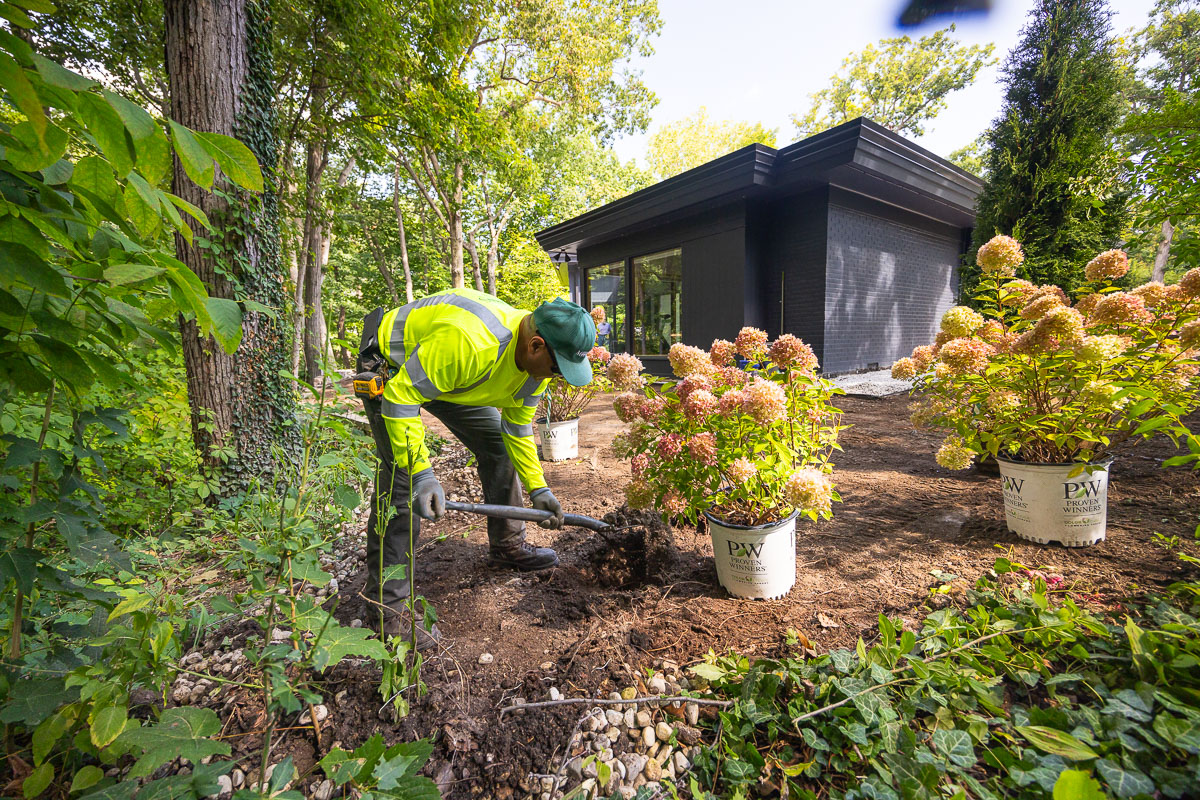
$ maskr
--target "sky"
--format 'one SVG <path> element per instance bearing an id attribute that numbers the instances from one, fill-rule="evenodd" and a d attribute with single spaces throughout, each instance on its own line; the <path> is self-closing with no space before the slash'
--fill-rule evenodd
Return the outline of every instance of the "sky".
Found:
<path id="1" fill-rule="evenodd" d="M 711 119 L 759 122 L 777 130 L 779 146 L 795 141 L 796 134 L 788 115 L 808 109 L 809 95 L 825 87 L 847 55 L 883 38 L 908 35 L 915 39 L 955 22 L 957 40 L 967 44 L 994 43 L 1000 63 L 1018 40 L 1021 27 L 1036 0 L 995 0 L 988 16 L 942 17 L 914 29 L 900 30 L 894 26 L 904 0 L 658 0 L 663 27 L 652 56 L 635 60 L 631 66 L 642 71 L 643 82 L 659 96 L 647 134 L 617 139 L 614 149 L 623 160 L 635 158 L 644 165 L 645 142 L 660 126 L 692 115 L 704 105 Z M 946 108 L 929 124 L 919 143 L 943 157 L 972 141 L 997 116 L 1002 98 L 998 64 L 981 72 L 974 84 L 949 96 Z M 1144 25 L 1155 0 L 1110 0 L 1115 34 Z"/>

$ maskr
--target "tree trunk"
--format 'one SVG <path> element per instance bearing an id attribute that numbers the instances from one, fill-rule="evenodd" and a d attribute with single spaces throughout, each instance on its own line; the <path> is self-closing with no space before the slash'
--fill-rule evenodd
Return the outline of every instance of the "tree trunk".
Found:
<path id="1" fill-rule="evenodd" d="M 274 182 L 278 157 L 274 115 L 270 25 L 267 10 L 258 0 L 165 0 L 165 62 L 169 81 L 171 118 L 190 128 L 236 136 L 246 142 L 262 165 L 267 187 L 259 200 L 233 191 L 219 176 L 223 188 L 251 210 L 251 221 L 242 232 L 215 230 L 211 237 L 221 239 L 225 249 L 220 260 L 176 235 L 176 255 L 201 278 L 211 296 L 229 299 L 252 299 L 281 310 L 285 307 L 278 243 L 278 189 Z M 195 445 L 206 467 L 222 470 L 222 495 L 238 491 L 258 479 L 269 480 L 275 469 L 273 449 L 277 444 L 294 450 L 294 396 L 277 374 L 287 361 L 280 322 L 255 312 L 243 314 L 243 338 L 235 354 L 226 354 L 211 337 L 201 337 L 195 321 L 179 319 Z M 205 211 L 217 224 L 228 208 L 228 201 L 193 184 L 174 158 L 172 191 Z M 236 298 L 230 274 L 236 276 L 245 294 Z M 215 450 L 224 449 L 224 459 Z"/>
<path id="2" fill-rule="evenodd" d="M 465 244 L 471 259 L 473 277 L 476 291 L 483 292 L 483 285 L 477 246 L 473 233 L 465 236 Z"/>
<path id="3" fill-rule="evenodd" d="M 498 291 L 496 286 L 498 266 L 498 242 L 492 242 L 489 246 L 487 254 L 487 292 L 495 297 Z"/>
<path id="4" fill-rule="evenodd" d="M 1152 281 L 1164 282 L 1167 264 L 1171 250 L 1174 227 L 1169 219 L 1165 219 L 1162 224 L 1161 237 L 1158 243 L 1151 277 Z"/>
<path id="5" fill-rule="evenodd" d="M 364 233 L 378 268 L 385 281 L 391 300 L 395 306 L 401 306 L 392 274 L 386 262 L 386 257 L 381 247 L 375 238 L 369 226 L 364 224 Z M 411 298 L 411 283 L 409 283 L 408 289 Z"/>
<path id="6" fill-rule="evenodd" d="M 448 209 L 450 244 L 450 263 L 451 281 L 453 288 L 463 288 L 465 284 L 463 249 L 464 239 L 463 223 L 461 211 L 463 196 L 463 166 L 461 162 L 456 162 L 454 169 L 454 186 L 452 207 Z"/>
<path id="7" fill-rule="evenodd" d="M 393 195 L 393 204 L 398 227 L 402 262 L 405 282 L 406 304 L 414 301 L 412 279 L 406 240 L 406 235 L 399 195 L 401 166 L 397 160 L 394 172 Z"/>

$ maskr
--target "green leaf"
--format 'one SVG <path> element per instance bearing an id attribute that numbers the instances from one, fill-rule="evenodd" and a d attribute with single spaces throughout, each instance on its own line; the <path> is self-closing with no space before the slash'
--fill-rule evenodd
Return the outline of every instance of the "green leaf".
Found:
<path id="1" fill-rule="evenodd" d="M 1098 775 L 1115 795 L 1119 798 L 1129 798 L 1141 795 L 1153 795 L 1156 787 L 1153 781 L 1143 773 L 1135 769 L 1126 770 L 1110 759 L 1102 759 L 1095 762 L 1095 768 Z"/>
<path id="2" fill-rule="evenodd" d="M 0 84 L 9 95 L 18 109 L 26 116 L 39 140 L 44 138 L 48 122 L 41 101 L 23 69 L 10 54 L 0 50 Z"/>
<path id="3" fill-rule="evenodd" d="M 208 155 L 217 162 L 227 177 L 239 186 L 257 192 L 263 191 L 263 177 L 257 160 L 252 153 L 243 143 L 232 137 L 215 133 L 196 132 L 195 137 Z"/>
<path id="4" fill-rule="evenodd" d="M 62 158 L 65 153 L 69 138 L 65 130 L 52 123 L 48 124 L 42 136 L 38 136 L 35 130 L 28 121 L 22 121 L 12 127 L 9 132 L 16 141 L 9 146 L 5 156 L 16 169 L 27 172 L 34 172 L 51 167 Z"/>
<path id="5" fill-rule="evenodd" d="M 242 339 L 242 312 L 237 302 L 229 299 L 213 297 L 209 297 L 206 302 L 207 309 L 212 322 L 212 334 L 229 354 L 234 352 Z"/>
<path id="6" fill-rule="evenodd" d="M 185 758 L 198 765 L 204 758 L 214 755 L 229 755 L 230 745 L 209 738 L 220 731 L 220 721 L 215 712 L 208 708 L 176 707 L 164 711 L 157 725 L 127 730 L 120 738 L 121 743 L 141 748 L 142 754 L 129 773 L 131 777 L 143 777 L 151 774 L 160 766 L 178 757 Z"/>
<path id="7" fill-rule="evenodd" d="M 79 99 L 78 115 L 99 146 L 118 176 L 125 177 L 133 167 L 133 158 L 130 151 L 125 127 L 119 115 L 103 98 L 93 93 L 85 92 L 78 95 Z"/>
<path id="8" fill-rule="evenodd" d="M 394 787 L 388 790 L 381 789 L 372 793 L 373 795 L 402 800 L 441 800 L 441 795 L 436 784 L 429 777 L 410 775 L 399 779 Z"/>
<path id="9" fill-rule="evenodd" d="M 212 158 L 196 138 L 196 133 L 172 120 L 169 122 L 176 153 L 188 177 L 203 189 L 211 189 L 214 181 L 215 171 Z"/>
<path id="10" fill-rule="evenodd" d="M 161 274 L 165 272 L 164 268 L 157 265 L 133 263 L 115 265 L 104 270 L 104 279 L 113 285 L 123 285 L 136 283 Z"/>
<path id="11" fill-rule="evenodd" d="M 34 224 L 20 216 L 13 214 L 8 214 L 0 218 L 0 240 L 11 242 L 25 246 L 41 258 L 46 260 L 50 255 L 49 246 L 45 237 L 42 233 Z"/>
<path id="12" fill-rule="evenodd" d="M 67 725 L 67 718 L 61 714 L 56 713 L 45 720 L 35 729 L 32 738 L 32 753 L 35 764 L 41 764 L 54 745 L 63 735 L 66 731 Z"/>
<path id="13" fill-rule="evenodd" d="M 322 671 L 338 663 L 347 656 L 356 656 L 367 657 L 381 662 L 388 658 L 387 650 L 377 638 L 373 638 L 374 632 L 366 628 L 350 628 L 331 625 L 322 636 L 313 656 L 313 667 L 318 671 Z"/>
<path id="14" fill-rule="evenodd" d="M 164 193 L 173 205 L 186 212 L 199 222 L 206 228 L 211 227 L 208 217 L 202 210 L 189 202 L 170 193 Z"/>
<path id="15" fill-rule="evenodd" d="M 26 246 L 12 242 L 0 241 L 0 275 L 6 276 L 2 279 L 6 284 L 10 279 L 15 278 L 31 288 L 50 295 L 61 297 L 70 297 L 70 292 L 61 274 L 52 266 Z"/>
<path id="16" fill-rule="evenodd" d="M 65 343 L 41 334 L 34 334 L 32 338 L 41 352 L 43 357 L 51 369 L 71 384 L 75 390 L 87 389 L 95 380 L 95 376 L 85 361 L 81 358 L 76 349 Z"/>
<path id="17" fill-rule="evenodd" d="M 1086 771 L 1078 770 L 1064 770 L 1058 777 L 1053 787 L 1053 800 L 1107 800 L 1107 797 L 1098 784 Z"/>
<path id="18" fill-rule="evenodd" d="M 1098 758 L 1098 754 L 1089 747 L 1067 732 L 1044 726 L 1019 726 L 1014 729 L 1037 747 L 1045 752 L 1073 760 L 1084 760 Z"/>
<path id="19" fill-rule="evenodd" d="M 120 96 L 106 90 L 103 94 L 105 98 L 122 119 L 133 140 L 139 169 L 150 183 L 158 183 L 169 173 L 171 164 L 169 145 L 163 130 L 144 109 Z"/>
<path id="20" fill-rule="evenodd" d="M 934 746 L 938 752 L 959 767 L 968 768 L 974 766 L 977 760 L 969 733 L 963 730 L 937 729 L 932 736 Z"/>
<path id="21" fill-rule="evenodd" d="M 32 678 L 12 681 L 5 704 L 0 710 L 0 722 L 9 723 L 21 723 L 31 728 L 39 724 L 63 704 L 78 699 L 78 688 L 65 688 L 62 678 Z"/>
<path id="22" fill-rule="evenodd" d="M 130 172 L 128 176 L 128 182 L 123 196 L 127 212 L 130 219 L 141 235 L 149 237 L 158 230 L 161 223 L 161 217 L 158 210 L 158 200 L 155 194 L 140 176 L 135 172 Z"/>
<path id="23" fill-rule="evenodd" d="M 49 786 L 54 776 L 54 767 L 49 763 L 43 763 L 29 774 L 22 783 L 22 793 L 26 800 L 30 800 L 42 794 Z"/>
<path id="24" fill-rule="evenodd" d="M 699 677 L 712 681 L 721 680 L 726 676 L 726 671 L 717 665 L 709 663 L 701 663 L 688 668 L 691 672 Z"/>
<path id="25" fill-rule="evenodd" d="M 271 774 L 268 784 L 268 792 L 269 796 L 274 796 L 283 791 L 285 786 L 294 779 L 296 772 L 290 754 L 277 764 Z"/>
<path id="26" fill-rule="evenodd" d="M 108 616 L 107 621 L 110 622 L 120 617 L 146 607 L 152 603 L 154 598 L 148 594 L 137 594 L 123 600 L 112 610 Z"/>
<path id="27" fill-rule="evenodd" d="M 72 91 L 85 91 L 96 85 L 95 81 L 84 77 L 39 54 L 33 53 L 33 60 L 37 71 L 45 83 L 55 87 Z"/>
<path id="28" fill-rule="evenodd" d="M 102 159 L 96 156 L 85 156 L 77 162 L 70 182 L 71 186 L 89 191 L 112 205 L 120 201 L 120 189 L 110 165 Z"/>
<path id="29" fill-rule="evenodd" d="M 103 748 L 114 742 L 124 729 L 128 721 L 127 710 L 124 705 L 111 705 L 101 709 L 95 714 L 90 727 L 90 737 L 93 744 L 99 748 Z"/>
<path id="30" fill-rule="evenodd" d="M 32 594 L 37 566 L 41 554 L 34 549 L 19 547 L 0 553 L 0 585 L 7 585 L 8 580 L 14 580 L 19 590 L 27 595 Z"/>
<path id="31" fill-rule="evenodd" d="M 75 775 L 70 788 L 71 793 L 74 793 L 85 790 L 96 784 L 104 777 L 104 772 L 98 767 L 91 765 L 86 765 L 79 770 Z"/>
<path id="32" fill-rule="evenodd" d="M 349 511 L 355 510 L 362 501 L 361 496 L 356 489 L 348 485 L 343 484 L 336 487 L 333 493 L 333 498 L 335 503 Z"/>

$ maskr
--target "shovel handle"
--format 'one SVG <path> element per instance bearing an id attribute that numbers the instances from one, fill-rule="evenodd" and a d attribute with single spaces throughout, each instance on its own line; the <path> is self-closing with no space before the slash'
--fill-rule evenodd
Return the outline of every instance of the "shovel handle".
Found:
<path id="1" fill-rule="evenodd" d="M 446 501 L 446 509 L 506 519 L 539 522 L 550 519 L 554 516 L 550 511 L 494 504 L 483 504 Z M 610 527 L 608 523 L 582 515 L 564 514 L 564 525 L 581 527 L 595 531 L 604 531 Z"/>

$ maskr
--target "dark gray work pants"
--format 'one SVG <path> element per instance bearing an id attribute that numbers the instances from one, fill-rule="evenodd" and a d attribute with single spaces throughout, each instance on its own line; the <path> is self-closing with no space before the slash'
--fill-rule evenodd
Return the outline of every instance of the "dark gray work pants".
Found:
<path id="1" fill-rule="evenodd" d="M 379 583 L 381 569 L 408 562 L 408 546 L 418 540 L 421 520 L 414 512 L 411 516 L 412 538 L 409 529 L 409 476 L 405 465 L 395 464 L 391 445 L 381 413 L 382 402 L 377 399 L 363 401 L 379 459 L 367 530 L 367 580 L 364 594 L 376 602 L 380 600 Z M 501 437 L 500 414 L 496 408 L 464 405 L 434 400 L 423 404 L 423 408 L 442 421 L 451 432 L 475 457 L 485 503 L 518 506 L 523 506 L 520 484 Z M 510 547 L 524 541 L 525 522 L 488 517 L 488 538 L 492 548 Z M 409 595 L 407 575 L 404 580 L 388 580 L 383 587 L 382 604 L 400 610 Z M 379 510 L 386 510 L 387 501 L 381 498 L 381 490 L 388 490 L 393 512 L 380 537 L 378 527 Z"/>

